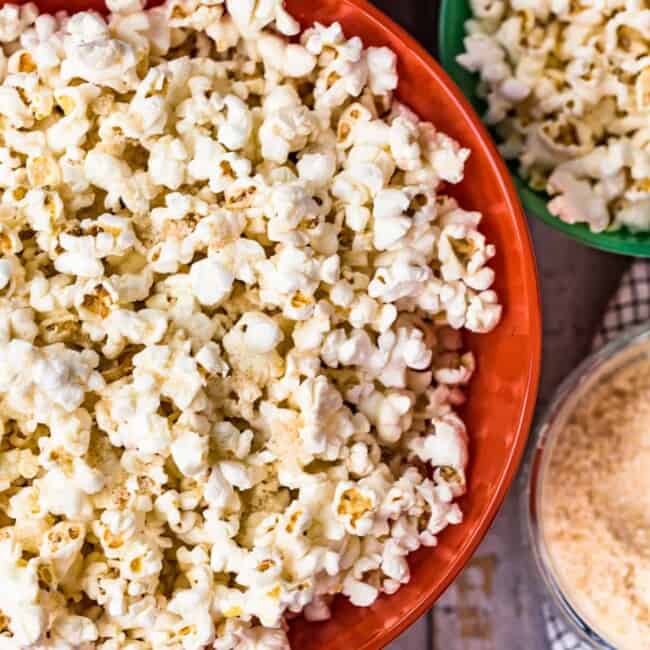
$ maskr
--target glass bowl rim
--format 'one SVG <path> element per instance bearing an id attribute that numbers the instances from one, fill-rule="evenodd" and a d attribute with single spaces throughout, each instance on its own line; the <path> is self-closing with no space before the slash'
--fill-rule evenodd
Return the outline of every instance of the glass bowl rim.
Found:
<path id="1" fill-rule="evenodd" d="M 603 369 L 608 362 L 613 362 L 612 373 L 626 366 L 624 361 L 618 366 L 614 361 L 625 353 L 650 343 L 650 323 L 642 323 L 627 328 L 600 348 L 586 357 L 558 386 L 548 406 L 544 408 L 531 436 L 532 444 L 522 477 L 523 483 L 521 506 L 525 531 L 536 569 L 553 603 L 571 630 L 594 649 L 601 650 L 617 650 L 616 646 L 604 638 L 577 610 L 565 594 L 550 560 L 543 538 L 539 513 L 541 498 L 541 487 L 545 466 L 548 462 L 548 451 L 552 453 L 553 445 L 561 429 L 553 428 L 556 421 L 568 412 L 564 410 L 573 406 L 581 399 L 580 390 L 581 386 Z"/>

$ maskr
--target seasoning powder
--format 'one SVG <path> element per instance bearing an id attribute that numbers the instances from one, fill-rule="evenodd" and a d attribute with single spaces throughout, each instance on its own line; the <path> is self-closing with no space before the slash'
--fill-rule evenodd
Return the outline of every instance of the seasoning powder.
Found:
<path id="1" fill-rule="evenodd" d="M 581 401 L 556 443 L 545 478 L 541 500 L 542 530 L 552 563 L 566 597 L 591 626 L 611 643 L 624 650 L 650 649 L 650 360 L 642 360 L 616 372 L 595 388 Z"/>

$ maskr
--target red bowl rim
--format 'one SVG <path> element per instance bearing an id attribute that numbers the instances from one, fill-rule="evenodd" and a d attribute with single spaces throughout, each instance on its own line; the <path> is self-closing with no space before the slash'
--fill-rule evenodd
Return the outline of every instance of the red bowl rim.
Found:
<path id="1" fill-rule="evenodd" d="M 505 468 L 486 508 L 469 534 L 470 539 L 451 563 L 446 578 L 437 589 L 425 593 L 413 606 L 410 613 L 390 628 L 381 628 L 378 633 L 367 638 L 356 650 L 376 650 L 387 645 L 418 619 L 445 591 L 469 561 L 488 531 L 498 512 L 515 477 L 525 450 L 534 414 L 540 378 L 542 346 L 541 302 L 534 251 L 526 219 L 508 170 L 493 141 L 469 102 L 442 68 L 424 48 L 402 28 L 367 0 L 341 0 L 346 4 L 353 5 L 376 25 L 392 33 L 402 41 L 421 65 L 429 69 L 440 81 L 447 93 L 450 108 L 467 119 L 467 125 L 472 134 L 484 143 L 489 163 L 497 179 L 509 213 L 514 216 L 524 253 L 530 260 L 530 264 L 525 270 L 525 283 L 531 289 L 528 293 L 528 311 L 530 318 L 531 355 L 526 369 L 527 381 L 520 418 L 515 434 L 515 444 L 511 447 Z"/>

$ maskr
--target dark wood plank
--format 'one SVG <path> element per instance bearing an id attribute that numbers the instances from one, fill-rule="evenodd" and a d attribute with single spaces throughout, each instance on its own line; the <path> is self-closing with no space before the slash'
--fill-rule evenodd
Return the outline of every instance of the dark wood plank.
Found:
<path id="1" fill-rule="evenodd" d="M 403 27 L 432 53 L 436 55 L 438 3 L 434 0 L 373 0 L 373 3 L 392 19 Z"/>

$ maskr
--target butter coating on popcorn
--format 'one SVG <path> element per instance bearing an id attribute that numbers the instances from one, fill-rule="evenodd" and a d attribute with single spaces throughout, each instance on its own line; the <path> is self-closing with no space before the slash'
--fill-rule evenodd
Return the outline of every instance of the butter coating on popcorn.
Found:
<path id="1" fill-rule="evenodd" d="M 329 618 L 331 599 L 339 592 L 361 607 L 409 582 L 407 555 L 463 519 L 455 500 L 465 491 L 469 435 L 455 411 L 474 370 L 474 357 L 463 348 L 460 329 L 489 332 L 502 315 L 489 262 L 497 252 L 478 230 L 481 217 L 440 193 L 442 182 L 459 183 L 468 152 L 392 97 L 398 83 L 396 54 L 345 36 L 338 23 L 301 29 L 279 0 L 173 0 L 149 10 L 142 0 L 110 0 L 108 17 L 93 13 L 39 15 L 33 4 L 0 7 L 0 581 L 0 644 L 2 648 L 288 650 L 287 621 L 299 613 L 314 621 Z M 558 179 L 579 194 L 582 186 Z"/>
<path id="2" fill-rule="evenodd" d="M 545 190 L 550 196 L 548 211 L 569 224 L 586 223 L 594 233 L 625 226 L 632 231 L 650 231 L 650 153 L 648 149 L 648 110 L 650 106 L 650 62 L 647 55 L 650 15 L 647 4 L 638 0 L 579 0 L 540 0 L 536 2 L 471 0 L 474 17 L 466 23 L 465 52 L 457 58 L 461 65 L 480 76 L 478 92 L 487 101 L 486 122 L 494 127 L 501 141 L 500 150 L 506 158 L 518 159 L 520 173 L 535 190 Z"/>

